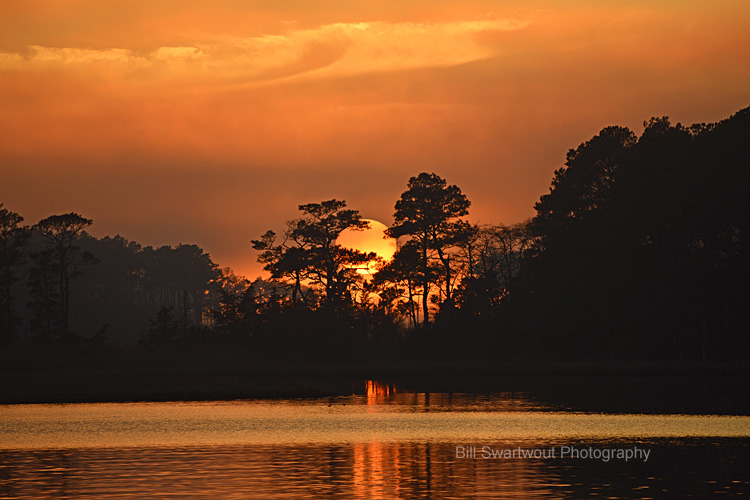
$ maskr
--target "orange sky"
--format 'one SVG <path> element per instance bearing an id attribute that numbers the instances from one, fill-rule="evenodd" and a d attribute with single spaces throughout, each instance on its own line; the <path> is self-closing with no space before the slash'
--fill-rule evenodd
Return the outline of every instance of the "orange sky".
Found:
<path id="1" fill-rule="evenodd" d="M 98 236 L 117 234 L 150 245 L 197 243 L 220 264 L 252 276 L 259 271 L 249 240 L 297 215 L 296 205 L 339 197 L 366 217 L 390 223 L 394 205 L 410 176 L 428 170 L 461 187 L 473 203 L 470 217 L 473 221 L 514 223 L 532 215 L 534 202 L 547 191 L 554 170 L 563 164 L 566 152 L 610 124 L 627 125 L 639 133 L 648 117 L 665 115 L 684 123 L 717 121 L 750 104 L 750 4 L 747 0 L 539 1 L 462 0 L 380 1 L 117 0 L 4 0 L 0 5 L 0 201 L 31 223 L 54 213 L 76 211 L 94 220 L 91 232 Z"/>

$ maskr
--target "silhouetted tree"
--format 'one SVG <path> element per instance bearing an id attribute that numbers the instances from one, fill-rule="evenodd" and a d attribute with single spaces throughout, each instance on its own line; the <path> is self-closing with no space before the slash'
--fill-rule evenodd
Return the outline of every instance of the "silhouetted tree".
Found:
<path id="1" fill-rule="evenodd" d="M 220 276 L 217 282 L 218 288 L 218 303 L 211 311 L 211 315 L 214 321 L 214 328 L 225 334 L 238 339 L 249 339 L 253 328 L 253 324 L 257 317 L 259 306 L 254 289 L 249 281 L 236 275 L 229 268 L 225 268 L 220 271 Z"/>
<path id="2" fill-rule="evenodd" d="M 190 326 L 201 325 L 207 309 L 205 302 L 209 291 L 218 277 L 217 267 L 209 255 L 196 245 L 181 244 L 176 247 L 163 246 L 156 249 L 149 247 L 143 248 L 141 255 L 145 269 L 147 302 L 150 306 L 173 307 L 181 312 L 183 331 Z"/>
<path id="3" fill-rule="evenodd" d="M 410 323 L 413 327 L 419 324 L 419 299 L 430 293 L 429 284 L 437 282 L 441 269 L 428 262 L 427 270 L 423 267 L 419 248 L 415 241 L 410 240 L 399 246 L 399 247 L 389 262 L 384 265 L 375 275 L 374 282 L 379 285 L 381 300 L 388 304 L 394 313 L 408 317 Z M 426 280 L 424 275 L 425 271 L 427 275 Z M 424 288 L 426 282 L 428 289 Z"/>
<path id="4" fill-rule="evenodd" d="M 598 211 L 603 209 L 612 201 L 618 176 L 629 153 L 636 143 L 636 137 L 628 128 L 612 126 L 604 129 L 596 136 L 579 147 L 568 152 L 565 167 L 555 171 L 549 194 L 543 195 L 535 206 L 537 213 L 535 224 L 545 224 L 545 234 L 550 233 L 554 228 L 573 221 L 595 216 Z"/>
<path id="5" fill-rule="evenodd" d="M 500 306 L 500 301 L 509 294 L 514 281 L 520 277 L 522 263 L 533 242 L 527 222 L 511 226 L 499 225 L 475 226 L 463 243 L 462 248 L 467 265 L 467 272 L 459 287 L 457 301 L 463 310 L 479 316 L 486 315 Z"/>
<path id="6" fill-rule="evenodd" d="M 364 265 L 377 258 L 373 252 L 368 254 L 339 245 L 336 240 L 342 232 L 348 229 L 355 230 L 365 230 L 370 224 L 363 220 L 357 210 L 346 209 L 345 201 L 332 199 L 324 202 L 300 205 L 299 209 L 304 216 L 288 223 L 284 241 L 277 245 L 275 241 L 276 236 L 273 231 L 266 232 L 261 239 L 252 241 L 253 248 L 261 252 L 258 259 L 275 278 L 290 281 L 295 299 L 298 292 L 302 296 L 302 283 L 305 279 L 312 285 L 318 285 L 323 288 L 325 304 L 332 309 L 336 309 L 345 302 L 352 302 L 350 293 L 351 285 L 360 278 L 356 271 L 355 267 Z"/>
<path id="7" fill-rule="evenodd" d="M 73 213 L 59 215 L 53 215 L 42 220 L 34 226 L 35 230 L 46 239 L 52 254 L 53 263 L 57 269 L 57 283 L 59 290 L 60 312 L 60 328 L 64 334 L 69 332 L 69 320 L 71 285 L 71 280 L 77 276 L 79 265 L 90 263 L 95 260 L 91 254 L 83 253 L 75 244 L 84 229 L 92 224 L 92 220 Z"/>
<path id="8" fill-rule="evenodd" d="M 334 199 L 318 203 L 312 203 L 298 206 L 304 215 L 295 225 L 291 235 L 294 240 L 300 242 L 300 248 L 307 248 L 308 262 L 308 275 L 311 281 L 323 285 L 327 304 L 335 307 L 344 300 L 350 301 L 352 297 L 346 296 L 352 283 L 360 278 L 354 267 L 365 265 L 377 256 L 373 253 L 365 253 L 344 247 L 336 242 L 342 231 L 349 230 L 359 231 L 369 228 L 369 223 L 363 220 L 358 211 L 346 208 L 346 202 Z"/>
<path id="9" fill-rule="evenodd" d="M 555 344 L 583 356 L 649 356 L 708 359 L 720 352 L 735 354 L 748 346 L 748 341 L 734 333 L 746 329 L 747 322 L 739 311 L 748 309 L 748 257 L 747 252 L 750 186 L 748 139 L 750 135 L 750 110 L 746 109 L 715 125 L 673 126 L 665 116 L 647 121 L 639 138 L 623 127 L 610 127 L 569 153 L 565 168 L 556 171 L 550 192 L 536 204 L 537 215 L 530 225 L 536 236 L 531 263 L 524 268 L 533 289 L 531 310 L 536 311 L 539 331 L 557 331 L 554 341 L 567 339 L 567 345 Z"/>
<path id="10" fill-rule="evenodd" d="M 172 346 L 178 338 L 179 330 L 179 326 L 174 314 L 174 309 L 171 307 L 162 307 L 158 312 L 155 319 L 152 319 L 146 340 L 148 344 L 156 347 L 162 349 Z"/>
<path id="11" fill-rule="evenodd" d="M 205 301 L 207 291 L 212 288 L 212 284 L 218 277 L 216 264 L 212 261 L 210 255 L 196 245 L 180 244 L 173 251 L 170 260 L 176 278 L 175 282 L 179 290 L 185 328 L 191 323 L 195 325 L 201 325 L 203 321 L 203 316 L 206 312 Z"/>
<path id="12" fill-rule="evenodd" d="M 16 274 L 17 270 L 25 261 L 25 248 L 30 235 L 28 228 L 20 225 L 23 220 L 22 216 L 3 207 L 0 202 L 0 319 L 0 344 L 8 342 L 12 339 L 15 327 L 18 321 L 14 311 L 12 285 L 20 279 Z"/>
<path id="13" fill-rule="evenodd" d="M 30 291 L 29 309 L 33 312 L 34 316 L 29 323 L 31 330 L 39 333 L 44 344 L 50 342 L 55 337 L 62 338 L 63 331 L 61 325 L 61 306 L 59 282 L 58 267 L 53 249 L 31 252 L 30 259 L 32 266 L 29 271 L 28 284 Z"/>
<path id="14" fill-rule="evenodd" d="M 294 240 L 294 227 L 298 221 L 288 221 L 284 239 L 280 244 L 276 244 L 276 233 L 270 230 L 263 234 L 259 240 L 252 240 L 252 245 L 255 250 L 259 251 L 258 262 L 264 264 L 264 269 L 270 273 L 272 278 L 286 284 L 291 289 L 292 303 L 296 304 L 300 299 L 303 303 L 308 304 L 306 295 L 303 290 L 303 283 L 306 279 L 309 266 L 309 256 L 303 242 Z"/>
<path id="15" fill-rule="evenodd" d="M 252 323 L 257 313 L 258 308 L 252 288 L 248 287 L 247 289 L 241 292 L 232 292 L 225 290 L 220 290 L 219 305 L 210 312 L 216 324 L 213 326 L 222 332 L 235 337 L 249 337 L 252 329 Z"/>
<path id="16" fill-rule="evenodd" d="M 83 232 L 78 242 L 81 250 L 96 256 L 98 262 L 86 268 L 85 272 L 76 280 L 76 292 L 71 302 L 71 328 L 82 333 L 98 332 L 104 325 L 109 325 L 106 337 L 122 342 L 134 342 L 149 326 L 149 317 L 156 312 L 157 307 L 148 307 L 146 303 L 146 282 L 145 261 L 141 245 L 120 236 L 96 238 Z"/>
<path id="17" fill-rule="evenodd" d="M 387 232 L 389 236 L 396 238 L 408 236 L 418 250 L 420 257 L 420 271 L 422 275 L 423 301 L 423 323 L 429 324 L 429 296 L 430 280 L 429 263 L 431 255 L 434 251 L 443 268 L 445 303 L 452 308 L 452 292 L 454 285 L 450 249 L 459 245 L 462 239 L 467 236 L 467 224 L 458 218 L 467 214 L 470 202 L 457 186 L 448 184 L 436 174 L 422 173 L 408 181 L 408 188 L 395 205 L 394 224 Z"/>

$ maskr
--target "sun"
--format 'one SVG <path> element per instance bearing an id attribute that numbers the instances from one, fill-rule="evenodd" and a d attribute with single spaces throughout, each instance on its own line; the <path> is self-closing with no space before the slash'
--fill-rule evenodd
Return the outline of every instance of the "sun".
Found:
<path id="1" fill-rule="evenodd" d="M 396 240 L 385 236 L 384 232 L 388 227 L 376 220 L 368 219 L 363 219 L 370 224 L 369 228 L 362 231 L 356 231 L 348 229 L 342 232 L 337 239 L 337 243 L 345 247 L 350 248 L 364 252 L 373 252 L 386 261 L 391 260 L 396 250 Z M 375 270 L 375 263 L 371 262 L 366 269 L 359 269 L 360 274 L 372 274 Z"/>

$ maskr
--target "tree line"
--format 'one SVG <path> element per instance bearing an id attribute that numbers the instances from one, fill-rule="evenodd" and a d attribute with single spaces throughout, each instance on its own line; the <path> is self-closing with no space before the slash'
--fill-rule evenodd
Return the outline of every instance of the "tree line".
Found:
<path id="1" fill-rule="evenodd" d="M 172 309 L 181 316 L 183 330 L 202 324 L 204 315 L 211 298 L 207 293 L 212 283 L 228 279 L 227 270 L 222 273 L 206 252 L 194 245 L 144 247 L 119 236 L 97 239 L 85 231 L 94 221 L 75 213 L 50 216 L 31 226 L 23 225 L 23 217 L 0 205 L 0 271 L 2 315 L 2 344 L 25 343 L 40 347 L 77 344 L 93 339 L 126 342 L 142 340 L 150 320 L 161 308 Z"/>
<path id="2" fill-rule="evenodd" d="M 282 233 L 269 230 L 251 243 L 271 279 L 249 281 L 217 266 L 197 245 L 151 248 L 118 237 L 97 239 L 85 232 L 92 221 L 77 214 L 55 215 L 26 227 L 21 216 L 0 206 L 0 295 L 3 341 L 53 345 L 61 343 L 94 345 L 126 340 L 153 349 L 226 348 L 263 359 L 324 360 L 378 359 L 497 360 L 526 358 L 717 360 L 748 357 L 748 282 L 750 109 L 745 109 L 716 124 L 674 125 L 666 117 L 650 119 L 639 137 L 626 127 L 611 126 L 567 153 L 565 165 L 554 172 L 550 189 L 535 205 L 535 217 L 515 225 L 473 224 L 467 219 L 471 203 L 459 187 L 431 172 L 413 176 L 394 206 L 394 220 L 386 235 L 398 239 L 398 250 L 389 262 L 338 243 L 342 231 L 367 229 L 369 223 L 340 199 L 299 205 L 300 217 L 286 222 Z M 364 274 L 357 270 L 374 267 L 375 272 Z"/>

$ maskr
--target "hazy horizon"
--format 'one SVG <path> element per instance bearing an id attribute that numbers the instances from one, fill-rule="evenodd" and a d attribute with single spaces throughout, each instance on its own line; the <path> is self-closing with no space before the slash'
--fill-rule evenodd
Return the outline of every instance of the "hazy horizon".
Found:
<path id="1" fill-rule="evenodd" d="M 353 4 L 334 0 L 310 5 L 306 2 L 152 2 L 147 3 L 72 1 L 54 3 L 6 1 L 0 9 L 0 173 L 3 179 L 0 201 L 31 224 L 48 215 L 73 211 L 94 220 L 89 232 L 98 237 L 118 234 L 147 246 L 197 243 L 217 262 L 251 278 L 261 273 L 249 241 L 299 215 L 298 204 L 341 198 L 365 217 L 390 225 L 394 205 L 410 176 L 432 171 L 460 187 L 472 202 L 469 219 L 474 222 L 513 224 L 533 215 L 533 204 L 548 191 L 554 170 L 564 165 L 565 153 L 609 125 L 623 125 L 640 134 L 643 120 L 664 115 L 684 124 L 719 121 L 750 104 L 750 5 L 741 1 L 646 2 L 603 4 L 589 0 L 565 3 L 508 1 L 368 2 Z"/>

